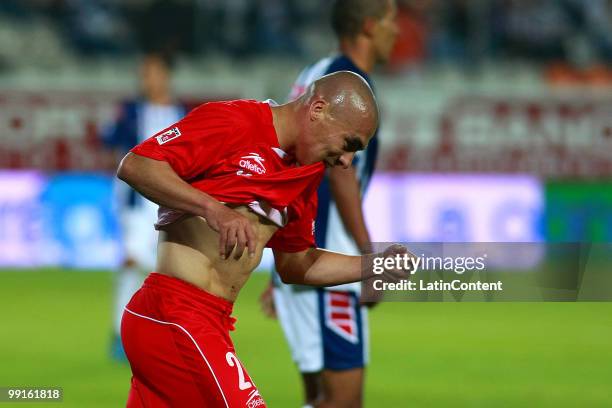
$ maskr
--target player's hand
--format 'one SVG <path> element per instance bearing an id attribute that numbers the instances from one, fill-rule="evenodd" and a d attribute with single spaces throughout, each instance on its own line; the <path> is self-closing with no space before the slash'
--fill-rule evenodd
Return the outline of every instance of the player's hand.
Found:
<path id="1" fill-rule="evenodd" d="M 136 260 L 133 258 L 129 256 L 126 256 L 123 262 L 123 268 L 134 268 L 138 265 Z"/>
<path id="2" fill-rule="evenodd" d="M 406 253 L 408 256 L 408 258 L 418 258 L 408 250 L 406 246 L 399 244 L 393 244 L 386 248 L 381 257 L 388 258 L 393 258 L 397 255 L 401 255 L 403 257 Z M 410 270 L 393 268 L 394 269 L 387 269 L 384 274 L 388 281 L 398 281 L 402 279 L 410 279 L 411 275 Z"/>
<path id="3" fill-rule="evenodd" d="M 227 207 L 221 203 L 217 203 L 206 213 L 206 219 L 211 228 L 219 233 L 219 254 L 222 259 L 227 259 L 231 254 L 235 247 L 234 258 L 239 259 L 243 254 L 245 247 L 248 248 L 248 253 L 250 257 L 254 257 L 257 243 L 257 238 L 254 230 L 250 222 L 246 217 L 234 210 Z"/>
<path id="4" fill-rule="evenodd" d="M 365 267 L 361 289 L 360 304 L 369 308 L 373 308 L 384 300 L 384 291 L 376 290 L 373 284 L 373 280 L 382 280 L 386 282 L 398 282 L 402 280 L 410 279 L 412 263 L 409 259 L 416 258 L 404 245 L 394 244 L 386 248 L 384 251 L 371 254 L 363 255 L 365 258 Z M 374 262 L 379 261 L 384 260 L 383 265 L 379 263 L 378 267 L 385 265 L 382 270 L 374 272 Z M 400 257 L 400 262 L 393 262 L 392 265 L 387 265 L 386 258 L 395 260 L 398 254 Z M 404 263 L 405 256 L 407 258 Z"/>
<path id="5" fill-rule="evenodd" d="M 260 296 L 259 301 L 261 309 L 265 316 L 271 318 L 276 319 L 277 317 L 273 295 L 273 287 L 270 283 L 265 289 Z"/>
<path id="6" fill-rule="evenodd" d="M 414 256 L 414 255 L 410 253 L 406 246 L 399 244 L 395 243 L 386 248 L 383 252 L 382 256 L 386 258 L 387 257 L 393 257 L 397 254 L 403 255 L 404 254 L 409 254 L 409 256 Z"/>

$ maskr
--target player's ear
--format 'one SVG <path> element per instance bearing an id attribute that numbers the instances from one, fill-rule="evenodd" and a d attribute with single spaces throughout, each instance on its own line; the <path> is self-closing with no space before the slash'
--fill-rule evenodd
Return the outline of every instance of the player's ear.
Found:
<path id="1" fill-rule="evenodd" d="M 311 103 L 310 108 L 310 117 L 311 121 L 314 121 L 323 119 L 326 113 L 328 103 L 325 101 L 321 99 L 316 99 L 315 101 Z"/>

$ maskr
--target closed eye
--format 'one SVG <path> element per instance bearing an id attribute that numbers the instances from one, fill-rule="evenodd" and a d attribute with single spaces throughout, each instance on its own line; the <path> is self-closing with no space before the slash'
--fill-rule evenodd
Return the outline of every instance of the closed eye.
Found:
<path id="1" fill-rule="evenodd" d="M 350 136 L 345 139 L 345 143 L 344 150 L 347 152 L 356 152 L 364 149 L 364 146 L 362 142 L 358 137 L 354 136 Z"/>

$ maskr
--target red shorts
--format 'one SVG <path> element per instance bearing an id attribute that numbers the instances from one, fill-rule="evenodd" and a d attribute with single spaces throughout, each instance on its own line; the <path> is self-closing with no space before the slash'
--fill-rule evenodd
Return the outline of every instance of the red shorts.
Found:
<path id="1" fill-rule="evenodd" d="M 124 311 L 120 336 L 133 373 L 127 407 L 232 407 L 261 408 L 266 406 L 255 385 L 236 356 L 229 330 L 233 330 L 232 303 L 204 291 L 181 280 L 153 272 L 148 276 L 140 290 L 134 295 Z"/>

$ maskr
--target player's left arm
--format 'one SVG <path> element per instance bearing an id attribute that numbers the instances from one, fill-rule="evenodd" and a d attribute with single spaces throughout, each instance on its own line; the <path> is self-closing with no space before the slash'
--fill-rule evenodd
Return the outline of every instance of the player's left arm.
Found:
<path id="1" fill-rule="evenodd" d="M 385 249 L 382 253 L 375 253 L 358 256 L 352 256 L 313 247 L 299 252 L 285 252 L 274 248 L 275 265 L 278 273 L 284 283 L 317 286 L 330 286 L 367 280 L 374 277 L 372 265 L 375 258 L 380 257 L 385 258 L 405 254 L 412 258 L 415 257 L 404 245 L 394 244 Z"/>
<path id="2" fill-rule="evenodd" d="M 274 248 L 275 265 L 278 273 L 284 283 L 317 286 L 331 286 L 368 280 L 378 275 L 374 274 L 373 269 L 374 258 L 386 258 L 406 254 L 411 258 L 416 257 L 404 245 L 393 244 L 380 253 L 374 253 L 357 256 L 352 256 L 313 247 L 299 252 L 285 252 Z M 403 273 L 407 271 L 391 269 L 387 271 L 392 274 L 396 272 Z"/>
<path id="3" fill-rule="evenodd" d="M 354 167 L 344 168 L 337 166 L 329 170 L 330 189 L 336 204 L 339 213 L 345 228 L 350 235 L 354 240 L 361 253 L 366 253 L 371 252 L 371 245 L 370 236 L 366 226 L 365 220 L 362 208 L 362 200 L 359 185 Z"/>

